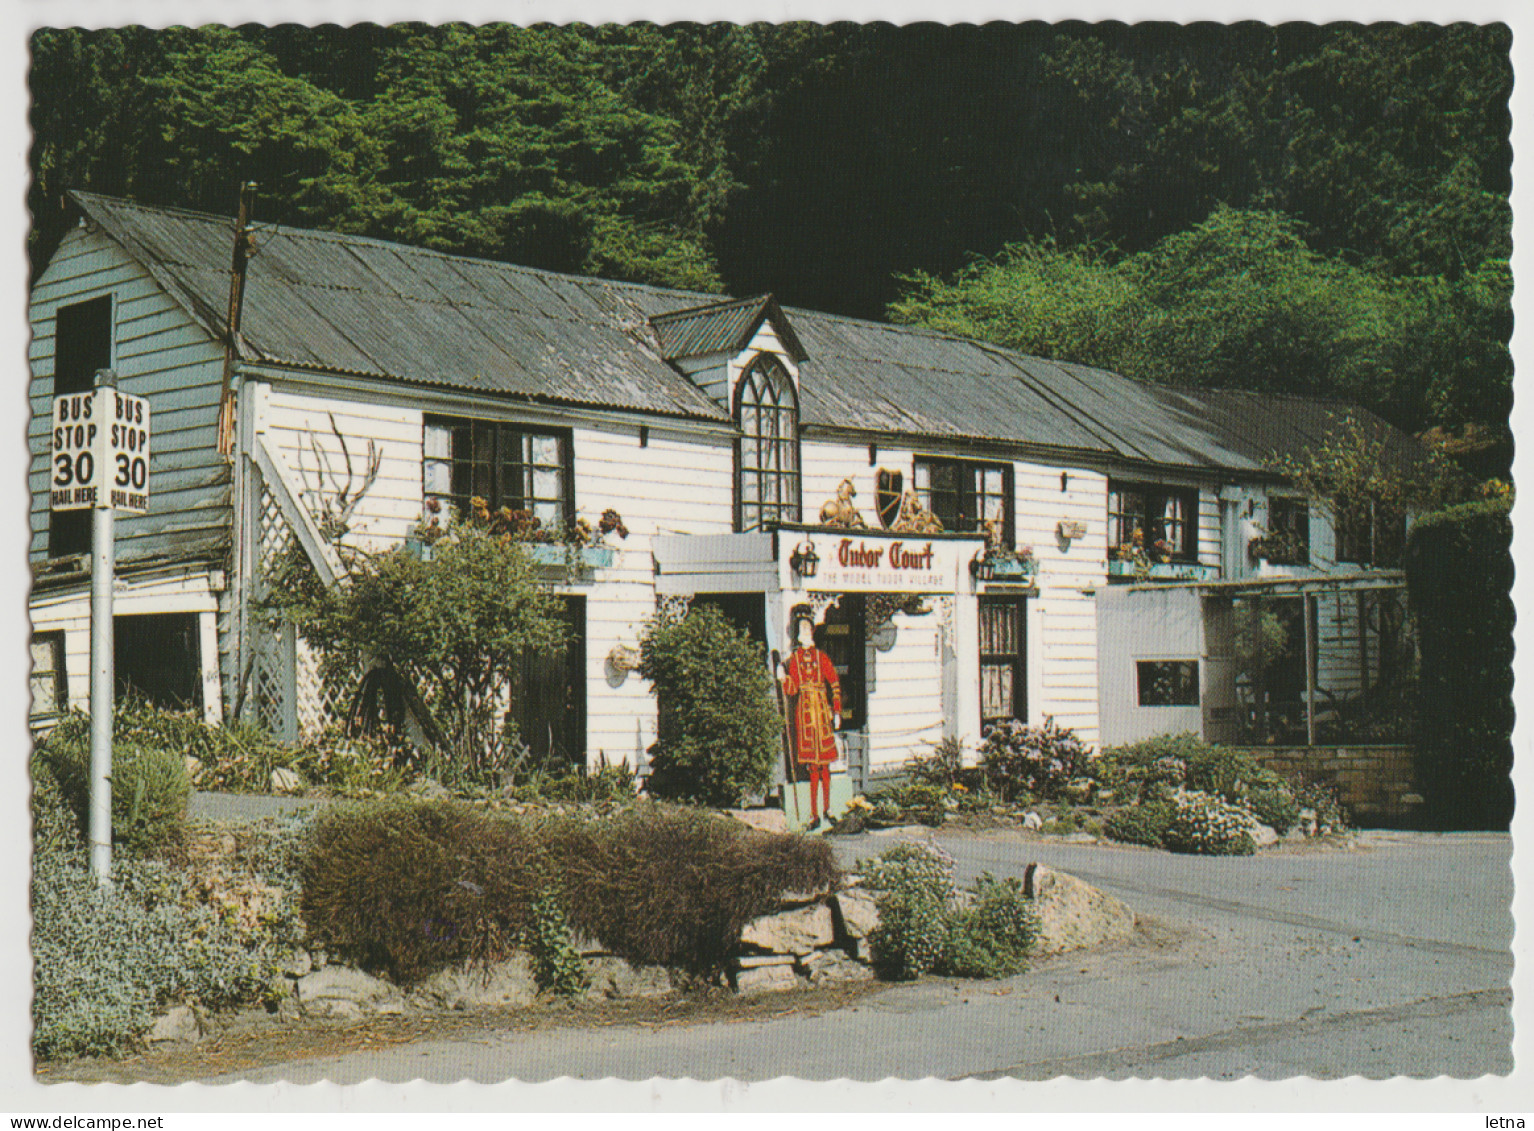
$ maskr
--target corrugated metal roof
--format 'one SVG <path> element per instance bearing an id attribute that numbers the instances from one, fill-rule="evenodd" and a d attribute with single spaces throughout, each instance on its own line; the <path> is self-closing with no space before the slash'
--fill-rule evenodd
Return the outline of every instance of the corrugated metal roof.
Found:
<path id="1" fill-rule="evenodd" d="M 261 224 L 248 271 L 240 350 L 248 360 L 571 403 L 724 420 L 728 414 L 661 358 L 646 326 L 651 315 L 697 304 L 708 296 L 560 275 L 364 238 Z M 233 226 L 227 217 L 146 206 L 86 193 L 74 194 L 86 215 L 126 248 L 212 335 L 223 336 Z"/>
<path id="2" fill-rule="evenodd" d="M 802 419 L 804 424 L 952 440 L 986 440 L 1194 470 L 1261 471 L 1271 456 L 1302 453 L 1336 434 L 1348 414 L 1388 439 L 1390 455 L 1408 464 L 1424 457 L 1422 446 L 1366 411 L 1334 403 L 1227 390 L 1182 389 L 1146 384 L 1107 371 L 1032 357 L 1000 347 L 919 329 L 778 307 L 770 295 L 738 300 L 536 270 L 345 235 L 261 224 L 249 271 L 241 346 L 251 360 L 575 404 L 727 420 L 727 412 L 669 365 L 665 359 L 741 349 L 766 317 L 800 361 Z M 222 334 L 232 236 L 230 219 L 75 193 L 84 212 L 124 246 L 215 336 Z"/>
<path id="3" fill-rule="evenodd" d="M 805 357 L 804 348 L 771 294 L 744 299 L 724 301 L 655 316 L 650 320 L 659 341 L 661 355 L 669 360 L 719 353 L 737 354 L 746 347 L 761 324 L 770 317 L 774 322 L 784 347 L 797 363 Z"/>

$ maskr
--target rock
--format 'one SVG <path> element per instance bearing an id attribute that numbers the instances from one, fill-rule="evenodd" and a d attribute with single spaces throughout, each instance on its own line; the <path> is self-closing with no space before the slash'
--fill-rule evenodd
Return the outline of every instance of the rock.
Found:
<path id="1" fill-rule="evenodd" d="M 799 961 L 799 968 L 812 985 L 856 982 L 872 980 L 874 973 L 870 967 L 847 956 L 844 952 L 835 949 L 817 951 Z"/>
<path id="2" fill-rule="evenodd" d="M 836 913 L 836 926 L 841 937 L 854 940 L 865 938 L 880 922 L 874 895 L 862 889 L 850 888 L 837 893 L 833 898 L 832 905 Z"/>
<path id="3" fill-rule="evenodd" d="M 725 815 L 757 829 L 768 832 L 786 833 L 788 829 L 786 815 L 781 808 L 723 809 Z"/>
<path id="4" fill-rule="evenodd" d="M 294 771 L 287 768 L 280 767 L 273 770 L 270 776 L 269 784 L 271 792 L 282 794 L 296 794 L 304 789 L 304 783 L 301 777 Z"/>
<path id="5" fill-rule="evenodd" d="M 1034 899 L 1042 923 L 1037 949 L 1039 953 L 1053 953 L 1097 945 L 1103 942 L 1130 937 L 1135 927 L 1134 913 L 1123 902 L 1069 875 L 1040 864 L 1030 864 L 1025 871 L 1024 884 L 1025 892 Z"/>
<path id="6" fill-rule="evenodd" d="M 835 941 L 831 909 L 824 904 L 813 904 L 805 907 L 762 917 L 747 924 L 742 932 L 741 942 L 761 949 L 778 953 L 804 954 Z"/>
<path id="7" fill-rule="evenodd" d="M 796 956 L 789 954 L 768 954 L 766 955 L 751 955 L 737 956 L 734 960 L 739 969 L 746 969 L 777 965 L 794 965 L 797 960 Z"/>
<path id="8" fill-rule="evenodd" d="M 411 996 L 416 1003 L 434 1007 L 459 1010 L 485 1006 L 515 1006 L 532 1004 L 539 991 L 529 955 L 518 953 L 503 961 L 484 966 L 465 964 L 436 972 L 421 981 L 413 990 Z"/>
<path id="9" fill-rule="evenodd" d="M 780 903 L 786 907 L 806 904 L 823 900 L 832 893 L 833 889 L 829 886 L 815 891 L 788 891 L 781 894 Z"/>
<path id="10" fill-rule="evenodd" d="M 736 990 L 740 995 L 747 996 L 765 992 L 772 992 L 797 989 L 801 983 L 792 966 L 781 964 L 740 970 L 735 977 Z"/>
<path id="11" fill-rule="evenodd" d="M 1098 838 L 1089 832 L 1081 831 L 1076 832 L 1064 835 L 1061 839 L 1062 843 L 1081 844 L 1094 844 L 1098 843 Z"/>
<path id="12" fill-rule="evenodd" d="M 586 996 L 594 998 L 646 998 L 664 996 L 672 992 L 673 988 L 669 973 L 660 966 L 634 967 L 625 960 L 613 955 L 585 959 L 584 965 L 589 984 Z"/>
<path id="13" fill-rule="evenodd" d="M 386 1008 L 399 999 L 399 989 L 390 983 L 345 966 L 330 966 L 297 979 L 296 987 L 301 1013 L 311 1016 L 359 1017 L 364 1012 L 378 1012 L 381 1006 Z"/>
<path id="14" fill-rule="evenodd" d="M 1043 825 L 1043 821 L 1037 812 L 1029 811 L 1025 816 L 1023 820 L 1023 828 L 1031 830 L 1040 830 Z"/>
<path id="15" fill-rule="evenodd" d="M 1252 816 L 1247 822 L 1247 828 L 1257 849 L 1277 843 L 1279 838 L 1275 830 Z"/>
<path id="16" fill-rule="evenodd" d="M 314 964 L 310 954 L 305 950 L 299 949 L 293 954 L 282 967 L 282 972 L 289 977 L 300 978 L 312 972 Z"/>
<path id="17" fill-rule="evenodd" d="M 152 1044 L 163 1043 L 196 1043 L 203 1038 L 202 1028 L 194 1011 L 189 1006 L 179 1005 L 156 1017 L 147 1036 L 148 1042 Z"/>

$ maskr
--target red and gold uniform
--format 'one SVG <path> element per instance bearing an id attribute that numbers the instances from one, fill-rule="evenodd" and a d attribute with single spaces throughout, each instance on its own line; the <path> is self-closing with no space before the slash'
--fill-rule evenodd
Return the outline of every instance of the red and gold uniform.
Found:
<path id="1" fill-rule="evenodd" d="M 791 721 L 795 757 L 800 765 L 808 768 L 812 820 L 809 828 L 819 827 L 822 810 L 830 817 L 830 766 L 838 757 L 835 735 L 835 719 L 842 712 L 841 691 L 836 671 L 829 657 L 819 649 L 801 644 L 789 658 L 782 684 L 785 695 L 795 697 Z"/>
<path id="2" fill-rule="evenodd" d="M 817 648 L 798 647 L 790 656 L 783 684 L 785 695 L 798 697 L 793 709 L 792 728 L 796 758 L 800 764 L 816 767 L 829 765 L 838 758 L 833 717 L 841 713 L 841 691 L 836 671 L 829 657 Z"/>

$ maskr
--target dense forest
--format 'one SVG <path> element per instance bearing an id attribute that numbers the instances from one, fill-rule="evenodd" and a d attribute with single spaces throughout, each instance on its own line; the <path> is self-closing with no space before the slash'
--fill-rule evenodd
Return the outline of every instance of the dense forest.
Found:
<path id="1" fill-rule="evenodd" d="M 333 228 L 538 266 L 708 291 L 774 292 L 783 303 L 934 326 L 1153 380 L 1339 397 L 1365 404 L 1410 430 L 1493 439 L 1505 457 L 1511 392 L 1510 31 L 1503 25 L 1020 25 L 395 26 L 43 30 L 32 37 L 34 264 L 44 259 L 63 231 L 62 192 L 71 187 L 232 214 L 239 182 L 259 182 L 256 220 Z"/>

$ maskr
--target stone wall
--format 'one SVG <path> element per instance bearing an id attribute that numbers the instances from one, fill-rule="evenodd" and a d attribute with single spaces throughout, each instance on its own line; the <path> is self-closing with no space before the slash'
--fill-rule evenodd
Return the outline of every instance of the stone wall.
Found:
<path id="1" fill-rule="evenodd" d="M 1420 810 L 1424 800 L 1416 791 L 1412 748 L 1405 746 L 1352 746 L 1348 747 L 1262 747 L 1248 750 L 1260 764 L 1286 777 L 1302 776 L 1308 781 L 1333 785 L 1354 823 L 1362 826 L 1409 824 Z"/>

